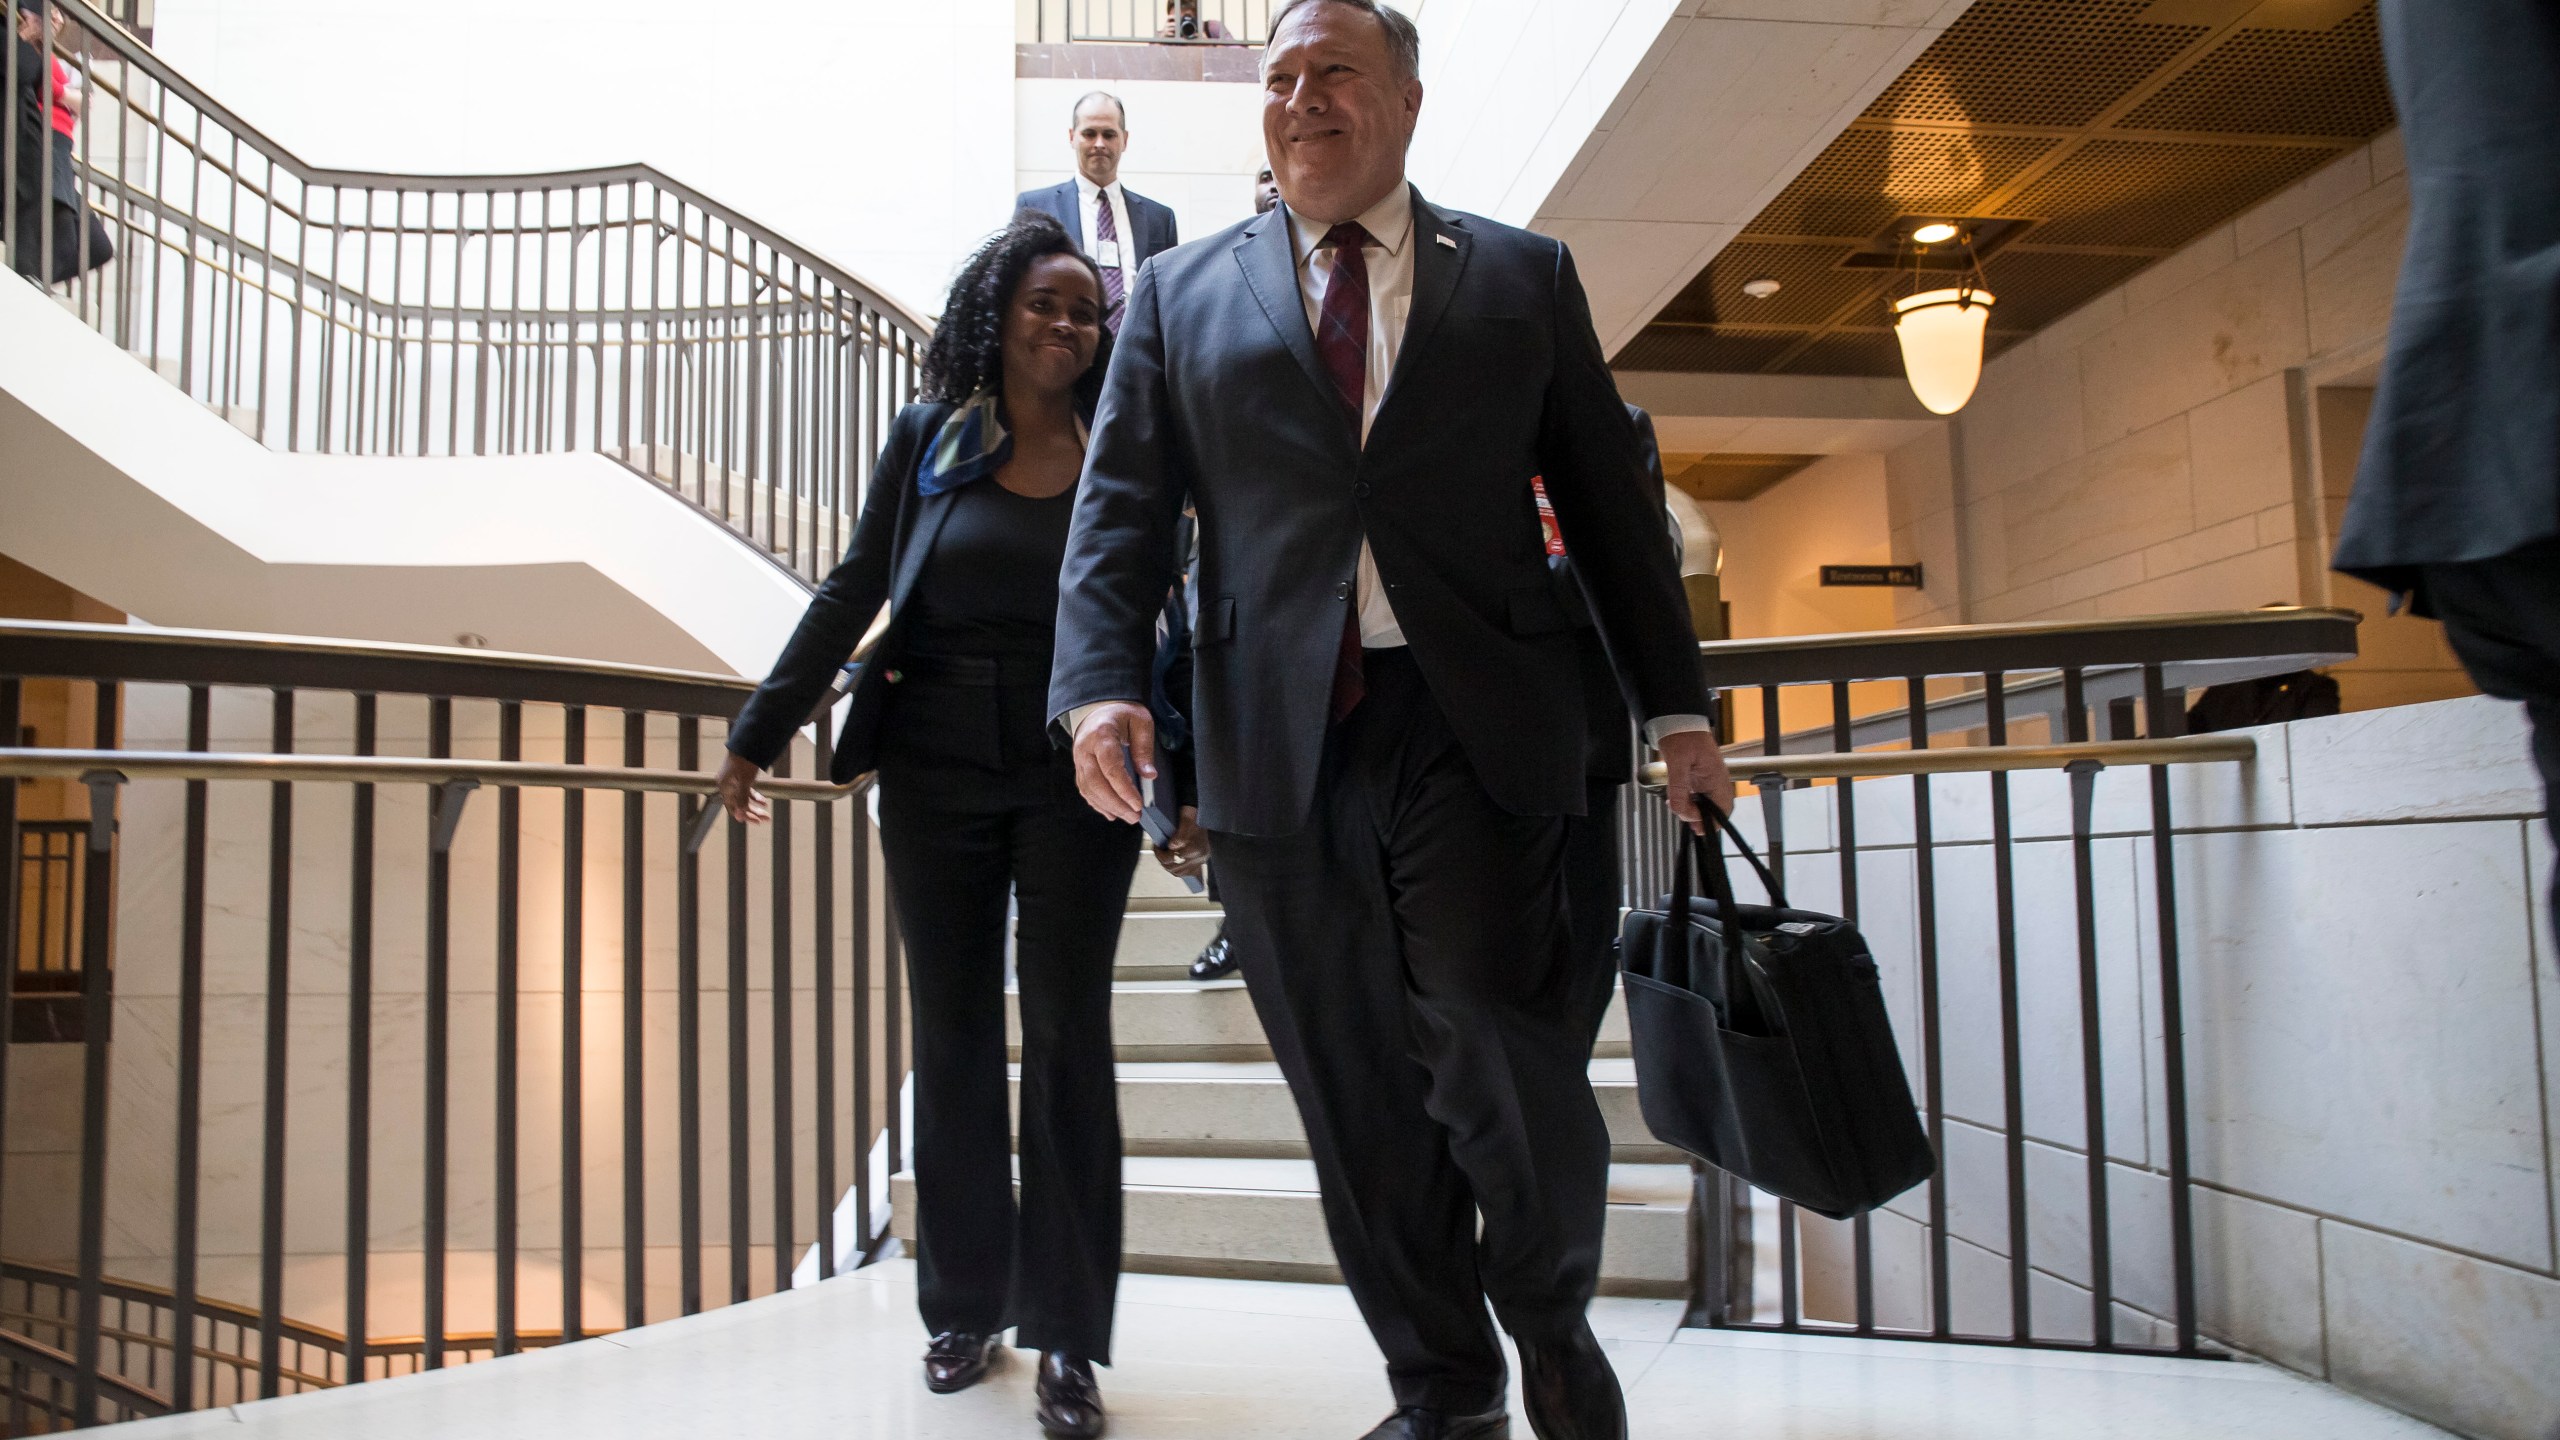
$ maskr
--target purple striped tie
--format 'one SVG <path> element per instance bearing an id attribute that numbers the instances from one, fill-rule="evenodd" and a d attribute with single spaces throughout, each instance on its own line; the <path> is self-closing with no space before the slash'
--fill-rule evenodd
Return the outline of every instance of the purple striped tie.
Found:
<path id="1" fill-rule="evenodd" d="M 1115 336 L 1121 326 L 1125 295 L 1124 272 L 1115 253 L 1114 263 L 1102 265 L 1101 272 L 1106 311 L 1105 324 Z M 1113 243 L 1116 251 L 1118 238 L 1114 207 L 1108 190 L 1099 190 L 1097 194 L 1095 229 L 1096 251 L 1105 242 Z"/>

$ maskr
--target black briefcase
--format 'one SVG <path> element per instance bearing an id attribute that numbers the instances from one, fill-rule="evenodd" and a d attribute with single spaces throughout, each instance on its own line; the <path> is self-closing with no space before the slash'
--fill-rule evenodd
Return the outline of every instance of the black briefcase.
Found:
<path id="1" fill-rule="evenodd" d="M 1841 918 L 1787 908 L 1782 892 L 1737 832 L 1732 837 L 1777 904 L 1740 907 L 1733 898 L 1716 829 L 1703 841 L 1682 829 L 1673 892 L 1660 910 L 1631 911 L 1622 931 L 1621 954 L 1642 1114 L 1654 1136 L 1815 1213 L 1841 1220 L 1871 1210 L 1929 1177 L 1937 1163 L 1917 1114 L 1888 1020 L 1875 963 L 1857 930 Z M 1708 896 L 1692 893 L 1701 878 Z"/>

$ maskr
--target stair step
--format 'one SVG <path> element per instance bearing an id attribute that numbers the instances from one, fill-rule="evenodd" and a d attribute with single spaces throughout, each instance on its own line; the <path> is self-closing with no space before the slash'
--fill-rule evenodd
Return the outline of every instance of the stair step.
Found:
<path id="1" fill-rule="evenodd" d="M 1132 911 L 1124 916 L 1115 961 L 1116 980 L 1185 980 L 1191 963 L 1216 934 L 1225 916 L 1217 908 L 1187 909 Z"/>
<path id="2" fill-rule="evenodd" d="M 1271 1062 L 1134 1062 L 1118 1067 L 1118 1100 L 1125 1151 L 1132 1156 L 1306 1159 L 1308 1152 L 1301 1120 L 1277 1066 Z M 1592 1083 L 1612 1138 L 1614 1160 L 1620 1163 L 1685 1163 L 1677 1150 L 1657 1142 L 1645 1126 L 1638 1108 L 1632 1061 L 1603 1058 L 1591 1066 Z M 1019 1071 L 1015 1073 L 1016 1112 L 1019 1107 Z"/>
<path id="3" fill-rule="evenodd" d="M 1241 979 L 1230 979 L 1203 984 L 1184 980 L 1135 980 L 1114 982 L 1114 1057 L 1121 1062 L 1178 1061 L 1269 1061 L 1273 1057 Z M 1593 1053 L 1600 1058 L 1621 1058 L 1629 1055 L 1628 1031 L 1622 996 L 1613 999 Z M 1007 1032 L 1010 1059 L 1020 1059 L 1019 992 L 1007 989 Z"/>
<path id="4" fill-rule="evenodd" d="M 1132 1271 L 1232 1278 L 1339 1281 L 1322 1218 L 1312 1164 L 1302 1160 L 1133 1156 L 1124 1162 L 1124 1267 Z M 1685 1165 L 1613 1165 L 1599 1289 L 1606 1294 L 1672 1296 L 1687 1293 L 1690 1181 Z M 901 1172 L 892 1179 L 893 1233 L 911 1242 L 914 1234 L 912 1172 Z"/>

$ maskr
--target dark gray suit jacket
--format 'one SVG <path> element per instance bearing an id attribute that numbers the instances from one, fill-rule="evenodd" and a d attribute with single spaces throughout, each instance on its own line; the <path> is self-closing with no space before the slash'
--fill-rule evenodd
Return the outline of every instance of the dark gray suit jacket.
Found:
<path id="1" fill-rule="evenodd" d="M 1645 717 L 1706 711 L 1697 653 L 1657 497 L 1641 479 L 1635 431 L 1613 385 L 1570 256 L 1557 240 L 1430 205 L 1415 193 L 1413 305 L 1398 360 L 1365 446 L 1318 356 L 1303 307 L 1285 208 L 1159 257 L 1138 280 L 1104 388 L 1063 574 L 1051 711 L 1147 695 L 1153 620 L 1175 570 L 1175 523 L 1188 496 L 1202 524 L 1192 721 L 1203 824 L 1214 830 L 1280 836 L 1303 828 L 1315 790 L 1331 681 L 1365 535 L 1414 658 L 1490 797 L 1515 814 L 1578 814 L 1584 806 L 1585 714 L 1576 634 L 1549 571 L 1529 480 L 1542 475 L 1598 621 Z"/>
<path id="2" fill-rule="evenodd" d="M 1549 564 L 1558 581 L 1560 594 L 1578 629 L 1587 736 L 1586 779 L 1622 784 L 1633 780 L 1634 749 L 1630 736 L 1630 709 L 1621 678 L 1594 620 L 1571 553 L 1550 558 Z M 1670 542 L 1665 479 L 1655 427 L 1649 413 L 1630 403 L 1626 408 L 1637 432 L 1639 472 L 1662 515 L 1661 536 L 1667 548 Z"/>
<path id="3" fill-rule="evenodd" d="M 1171 208 L 1122 186 L 1135 236 L 1134 260 L 1127 268 L 1134 272 L 1141 263 L 1179 244 L 1177 220 Z M 1054 186 L 1020 193 L 1016 208 L 1038 209 L 1057 218 L 1080 247 L 1090 252 L 1093 241 L 1083 230 L 1078 184 L 1073 178 Z"/>
<path id="4" fill-rule="evenodd" d="M 2380 16 L 2395 102 L 2402 120 L 2412 207 L 2386 362 L 2334 564 L 2393 589 L 2413 588 L 2416 565 L 2492 558 L 2560 534 L 2560 4 L 2544 0 L 2382 0 Z"/>

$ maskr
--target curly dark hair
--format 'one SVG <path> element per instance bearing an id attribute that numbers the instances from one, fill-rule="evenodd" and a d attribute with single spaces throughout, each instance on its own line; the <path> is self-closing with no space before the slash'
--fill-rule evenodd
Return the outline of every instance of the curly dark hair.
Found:
<path id="1" fill-rule="evenodd" d="M 1102 289 L 1099 269 L 1054 216 L 1026 207 L 971 255 L 951 287 L 943 313 L 929 341 L 919 379 L 920 399 L 957 402 L 1002 384 L 1002 325 L 1014 294 L 1035 260 L 1052 254 L 1075 257 L 1094 275 L 1098 295 Z M 1080 408 L 1089 416 L 1097 400 L 1111 351 L 1112 335 L 1105 327 L 1091 365 L 1074 387 Z"/>

